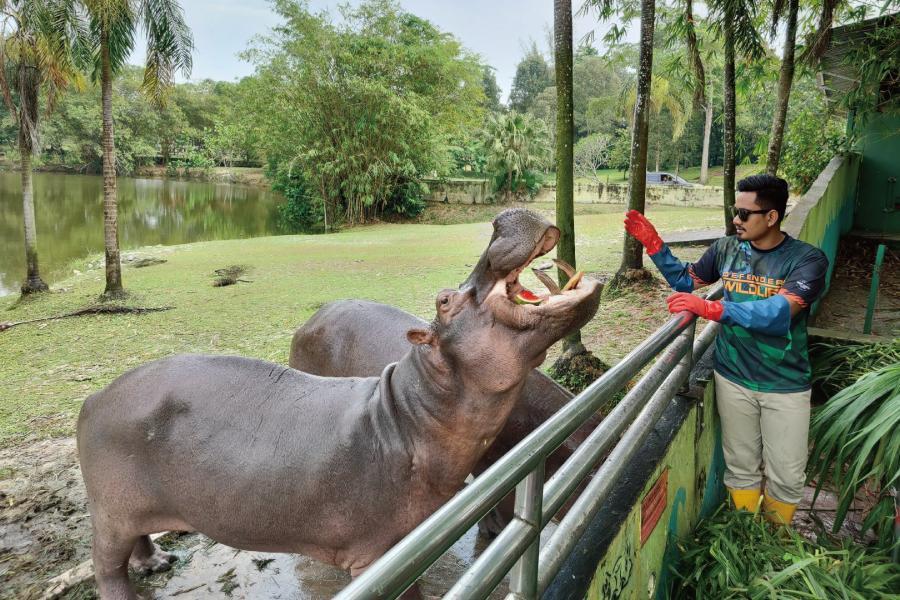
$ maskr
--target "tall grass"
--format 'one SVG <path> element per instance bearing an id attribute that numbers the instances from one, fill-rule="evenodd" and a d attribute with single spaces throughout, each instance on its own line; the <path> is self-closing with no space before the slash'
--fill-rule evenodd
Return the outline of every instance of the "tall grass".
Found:
<path id="1" fill-rule="evenodd" d="M 777 530 L 755 515 L 746 511 L 733 511 L 724 506 L 711 517 L 700 521 L 691 539 L 677 543 L 682 554 L 677 567 L 673 568 L 675 581 L 672 598 L 769 600 L 773 599 L 828 599 L 869 600 L 881 598 L 897 598 L 897 591 L 900 587 L 900 565 L 891 562 L 886 552 L 870 550 L 849 541 L 830 547 L 811 543 L 792 530 L 785 529 Z"/>

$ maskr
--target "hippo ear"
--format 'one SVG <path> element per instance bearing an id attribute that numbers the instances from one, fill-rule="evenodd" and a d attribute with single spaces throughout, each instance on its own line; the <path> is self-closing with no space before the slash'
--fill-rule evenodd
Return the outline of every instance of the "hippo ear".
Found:
<path id="1" fill-rule="evenodd" d="M 433 343 L 434 339 L 434 335 L 430 329 L 424 329 L 416 328 L 414 329 L 410 329 L 407 333 L 407 340 L 414 345 L 428 345 Z"/>

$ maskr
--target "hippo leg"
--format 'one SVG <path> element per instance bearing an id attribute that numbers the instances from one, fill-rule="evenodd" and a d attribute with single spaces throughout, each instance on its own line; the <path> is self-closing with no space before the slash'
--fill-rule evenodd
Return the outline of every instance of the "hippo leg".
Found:
<path id="1" fill-rule="evenodd" d="M 93 546 L 92 555 L 95 572 L 95 578 L 101 600 L 136 600 L 136 595 L 129 581 L 128 574 L 129 558 L 140 536 L 136 534 L 129 533 L 98 523 L 99 519 L 95 517 L 93 529 Z"/>
<path id="2" fill-rule="evenodd" d="M 130 562 L 131 568 L 136 572 L 142 575 L 165 571 L 171 568 L 171 564 L 177 560 L 177 556 L 171 553 L 165 552 L 153 543 L 148 535 L 143 535 L 138 538 L 131 555 Z"/>

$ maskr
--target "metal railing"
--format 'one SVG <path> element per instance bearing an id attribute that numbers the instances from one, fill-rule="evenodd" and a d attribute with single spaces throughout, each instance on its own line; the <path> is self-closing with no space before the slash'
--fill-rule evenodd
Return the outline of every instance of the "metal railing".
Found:
<path id="1" fill-rule="evenodd" d="M 516 486 L 515 517 L 498 535 L 444 597 L 454 599 L 486 598 L 509 572 L 511 597 L 530 600 L 539 597 L 548 587 L 626 467 L 688 375 L 695 361 L 708 350 L 720 326 L 710 322 L 694 341 L 695 317 L 686 311 L 670 319 L 609 370 L 422 523 L 336 596 L 340 600 L 396 598 L 418 579 L 422 573 Z M 544 463 L 548 456 L 657 355 L 659 358 L 551 478 L 544 482 Z M 613 448 L 543 547 L 539 547 L 541 529 L 549 522 L 609 449 Z M 712 300 L 721 296 L 720 286 L 705 297 Z"/>

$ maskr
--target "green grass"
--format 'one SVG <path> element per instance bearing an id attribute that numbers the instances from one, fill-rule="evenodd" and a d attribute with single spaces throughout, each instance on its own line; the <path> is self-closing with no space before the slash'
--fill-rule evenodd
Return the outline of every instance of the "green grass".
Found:
<path id="1" fill-rule="evenodd" d="M 435 294 L 444 287 L 456 287 L 466 277 L 491 236 L 490 218 L 503 208 L 489 205 L 468 218 L 477 222 L 452 225 L 386 224 L 353 229 L 326 236 L 285 236 L 146 248 L 138 252 L 143 255 L 164 257 L 169 262 L 140 269 L 125 267 L 123 277 L 131 306 L 175 306 L 171 311 L 138 315 L 96 315 L 18 326 L 0 334 L 0 446 L 14 445 L 30 437 L 71 435 L 83 399 L 129 369 L 147 361 L 183 352 L 236 354 L 286 363 L 292 332 L 325 302 L 341 298 L 363 298 L 388 303 L 431 319 Z M 584 331 L 586 342 L 607 362 L 618 359 L 667 318 L 663 301 L 668 289 L 656 281 L 649 290 L 610 300 Z M 81 273 L 55 286 L 54 293 L 19 302 L 15 297 L 0 298 L 0 321 L 17 321 L 64 313 L 95 303 L 103 288 L 103 269 L 86 269 L 93 256 L 71 265 Z M 622 207 L 579 208 L 576 219 L 578 267 L 589 272 L 611 273 L 619 265 L 622 240 Z M 720 210 L 653 207 L 647 213 L 662 231 L 688 229 L 720 223 Z M 250 267 L 244 278 L 252 282 L 217 288 L 211 286 L 216 269 L 238 264 Z M 683 259 L 696 259 L 701 249 L 679 250 Z M 552 205 L 531 205 L 552 218 Z M 529 273 L 525 285 L 540 287 Z"/>

